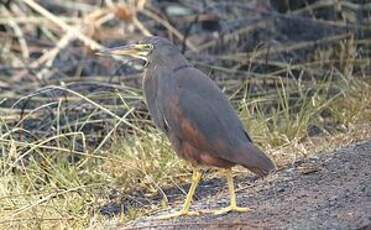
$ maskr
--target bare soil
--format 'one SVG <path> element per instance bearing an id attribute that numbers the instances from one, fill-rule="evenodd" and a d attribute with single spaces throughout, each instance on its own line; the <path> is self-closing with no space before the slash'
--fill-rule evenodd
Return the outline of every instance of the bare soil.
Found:
<path id="1" fill-rule="evenodd" d="M 170 201 L 173 208 L 136 221 L 124 226 L 114 226 L 125 229 L 371 229 L 371 142 L 368 141 L 343 148 L 331 153 L 322 154 L 299 160 L 291 166 L 263 179 L 255 179 L 251 177 L 235 177 L 239 205 L 249 207 L 254 210 L 246 213 L 230 213 L 225 215 L 215 216 L 208 214 L 195 217 L 184 217 L 168 220 L 156 220 L 156 216 L 175 211 L 181 207 L 184 195 L 174 189 Z M 196 210 L 221 208 L 228 205 L 229 199 L 228 192 L 223 180 L 204 181 L 198 189 L 196 198 L 191 208 Z"/>

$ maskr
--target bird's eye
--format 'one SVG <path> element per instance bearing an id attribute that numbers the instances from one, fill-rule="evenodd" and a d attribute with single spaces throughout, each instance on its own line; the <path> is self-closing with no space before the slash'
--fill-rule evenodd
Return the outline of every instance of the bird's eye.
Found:
<path id="1" fill-rule="evenodd" d="M 144 44 L 144 48 L 152 50 L 153 49 L 153 45 L 151 44 Z"/>

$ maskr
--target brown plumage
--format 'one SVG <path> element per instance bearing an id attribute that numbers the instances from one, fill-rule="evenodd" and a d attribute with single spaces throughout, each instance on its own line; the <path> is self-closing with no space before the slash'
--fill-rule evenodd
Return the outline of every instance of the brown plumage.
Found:
<path id="1" fill-rule="evenodd" d="M 264 176 L 275 170 L 274 164 L 267 155 L 256 147 L 226 97 L 213 81 L 203 73 L 192 66 L 174 45 L 164 38 L 156 37 L 149 37 L 137 43 L 124 47 L 114 48 L 104 52 L 116 57 L 123 55 L 142 59 L 147 62 L 143 83 L 144 92 L 149 111 L 156 126 L 167 135 L 178 156 L 192 163 L 193 166 L 207 166 L 230 169 L 233 165 L 242 165 L 258 175 Z M 240 211 L 232 197 L 230 210 Z M 189 205 L 185 205 L 179 216 L 188 214 Z M 228 180 L 231 195 L 234 195 L 233 183 Z M 188 195 L 187 201 L 191 199 Z M 198 182 L 199 178 L 193 181 Z"/>

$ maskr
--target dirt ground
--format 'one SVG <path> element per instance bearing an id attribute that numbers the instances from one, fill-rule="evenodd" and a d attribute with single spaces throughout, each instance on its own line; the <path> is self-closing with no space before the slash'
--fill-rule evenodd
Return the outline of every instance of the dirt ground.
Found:
<path id="1" fill-rule="evenodd" d="M 197 217 L 183 217 L 171 220 L 155 220 L 156 216 L 169 212 L 173 212 L 180 207 L 185 195 L 181 193 L 176 194 L 170 200 L 173 208 L 123 226 L 114 226 L 123 229 L 371 229 L 371 141 L 349 146 L 331 153 L 323 154 L 297 161 L 294 165 L 264 179 L 255 179 L 251 177 L 236 177 L 238 203 L 242 206 L 250 207 L 254 210 L 244 214 L 232 213 L 220 216 L 204 215 Z M 223 180 L 217 180 L 203 182 L 197 192 L 197 199 L 193 202 L 192 209 L 211 209 L 223 207 L 228 204 L 228 192 Z"/>

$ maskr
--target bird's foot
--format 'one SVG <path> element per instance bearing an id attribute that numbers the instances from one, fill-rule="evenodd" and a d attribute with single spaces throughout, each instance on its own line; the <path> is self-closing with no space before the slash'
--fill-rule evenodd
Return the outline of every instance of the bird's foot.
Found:
<path id="1" fill-rule="evenodd" d="M 158 217 L 155 218 L 158 219 L 162 219 L 160 220 L 175 218 L 182 216 L 191 216 L 200 215 L 200 212 L 195 211 L 191 211 L 182 210 L 172 213 L 164 215 L 162 215 Z"/>
<path id="2" fill-rule="evenodd" d="M 231 212 L 246 212 L 251 211 L 251 209 L 246 207 L 242 207 L 234 206 L 230 205 L 230 206 L 223 208 L 219 210 L 213 211 L 214 216 L 215 215 L 219 215 L 224 214 Z"/>

